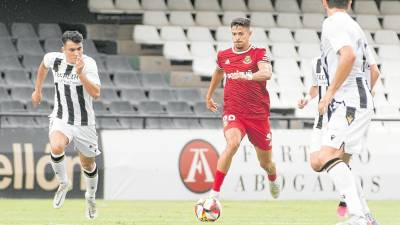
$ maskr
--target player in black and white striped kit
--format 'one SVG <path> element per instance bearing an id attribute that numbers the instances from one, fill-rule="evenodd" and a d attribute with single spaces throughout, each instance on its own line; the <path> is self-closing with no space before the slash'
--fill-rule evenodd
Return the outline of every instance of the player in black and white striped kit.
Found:
<path id="1" fill-rule="evenodd" d="M 90 219 L 96 218 L 97 214 L 95 201 L 98 179 L 97 166 L 96 168 L 95 157 L 101 153 L 98 147 L 98 139 L 95 127 L 95 117 L 91 100 L 100 97 L 100 82 L 96 62 L 90 57 L 83 54 L 83 36 L 77 31 L 66 31 L 62 36 L 62 52 L 52 52 L 45 54 L 43 60 L 38 69 L 35 89 L 32 95 L 32 102 L 35 107 L 40 103 L 42 96 L 41 90 L 43 82 L 50 68 L 53 74 L 55 87 L 55 101 L 54 109 L 50 116 L 49 135 L 51 150 L 52 167 L 60 183 L 59 187 L 55 195 L 53 203 L 53 208 L 60 208 L 64 202 L 66 194 L 70 188 L 70 183 L 67 176 L 66 163 L 64 150 L 67 145 L 72 142 L 74 143 L 74 149 L 79 152 L 81 164 L 86 178 L 86 191 L 85 195 L 86 203 L 86 216 Z"/>

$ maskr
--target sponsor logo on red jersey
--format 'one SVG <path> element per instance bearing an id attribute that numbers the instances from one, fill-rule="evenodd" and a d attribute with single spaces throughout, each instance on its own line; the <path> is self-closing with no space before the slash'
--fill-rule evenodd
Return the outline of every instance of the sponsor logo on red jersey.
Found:
<path id="1" fill-rule="evenodd" d="M 214 147 L 208 142 L 204 140 L 196 139 L 189 142 L 184 146 L 181 152 L 179 160 L 179 170 L 181 179 L 185 186 L 191 191 L 195 193 L 203 193 L 209 191 L 212 187 L 214 180 L 214 176 L 217 164 L 218 158 L 218 153 Z"/>

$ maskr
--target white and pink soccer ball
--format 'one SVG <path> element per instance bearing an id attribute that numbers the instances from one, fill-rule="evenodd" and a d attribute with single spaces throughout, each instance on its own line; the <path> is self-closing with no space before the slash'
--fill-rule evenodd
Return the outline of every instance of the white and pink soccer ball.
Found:
<path id="1" fill-rule="evenodd" d="M 200 221 L 205 222 L 213 222 L 217 220 L 220 216 L 222 207 L 220 203 L 217 199 L 213 198 L 207 198 L 205 199 L 201 199 L 196 203 L 195 208 L 195 212 L 196 216 Z"/>

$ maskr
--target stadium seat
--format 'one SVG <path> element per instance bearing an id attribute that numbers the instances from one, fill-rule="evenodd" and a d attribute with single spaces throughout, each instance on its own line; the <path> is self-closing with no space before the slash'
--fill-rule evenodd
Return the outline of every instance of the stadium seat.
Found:
<path id="1" fill-rule="evenodd" d="M 24 39 L 20 38 L 17 42 L 17 49 L 19 54 L 28 54 L 32 55 L 37 54 L 44 54 L 43 50 L 40 45 L 38 39 Z"/>
<path id="2" fill-rule="evenodd" d="M 177 89 L 176 92 L 177 100 L 187 102 L 192 105 L 196 102 L 202 101 L 203 99 L 201 94 L 199 90 L 197 89 Z"/>
<path id="3" fill-rule="evenodd" d="M 221 26 L 221 22 L 219 18 L 217 13 L 212 11 L 197 11 L 196 16 L 196 22 L 197 26 L 202 26 L 212 28 L 216 28 L 220 26 Z"/>
<path id="4" fill-rule="evenodd" d="M 142 83 L 144 87 L 159 88 L 164 88 L 169 86 L 169 85 L 166 81 L 165 76 L 164 74 L 152 73 L 146 73 L 148 74 L 143 74 L 141 78 L 142 78 Z"/>
<path id="5" fill-rule="evenodd" d="M 144 119 L 142 118 L 119 118 L 119 122 L 120 122 L 122 128 L 125 129 L 143 129 L 144 127 Z"/>
<path id="6" fill-rule="evenodd" d="M 160 10 L 162 11 L 167 10 L 167 7 L 164 0 L 143 0 L 141 1 L 142 5 L 142 8 L 145 10 Z"/>
<path id="7" fill-rule="evenodd" d="M 202 127 L 199 122 L 199 119 L 195 118 L 173 118 L 172 120 L 174 124 L 175 128 L 182 129 L 201 129 Z"/>
<path id="8" fill-rule="evenodd" d="M 302 0 L 301 3 L 301 11 L 304 13 L 325 13 L 322 4 L 323 3 L 319 0 Z"/>
<path id="9" fill-rule="evenodd" d="M 169 10 L 177 10 L 188 11 L 192 11 L 193 9 L 193 8 L 192 4 L 190 0 L 169 0 L 167 1 Z"/>
<path id="10" fill-rule="evenodd" d="M 10 70 L 18 69 L 22 69 L 22 67 L 17 57 L 18 56 L 13 56 L 9 55 L 11 56 L 0 56 L 0 68 L 5 69 L 12 69 Z"/>
<path id="11" fill-rule="evenodd" d="M 280 108 L 281 106 L 281 104 L 279 98 L 277 94 L 277 92 L 270 90 L 268 90 L 269 93 L 270 103 L 270 107 L 273 108 Z M 268 87 L 266 88 L 268 89 Z"/>
<path id="12" fill-rule="evenodd" d="M 353 3 L 354 12 L 357 14 L 368 14 L 377 15 L 377 17 L 380 13 L 378 9 L 377 5 L 375 1 L 367 0 L 358 0 Z"/>
<path id="13" fill-rule="evenodd" d="M 46 39 L 44 43 L 44 48 L 45 52 L 60 52 L 62 47 L 62 43 L 61 39 Z"/>
<path id="14" fill-rule="evenodd" d="M 299 68 L 295 60 L 291 58 L 286 58 L 288 59 L 275 59 L 274 61 L 274 65 L 273 70 L 274 68 L 274 73 L 276 73 L 278 77 L 290 75 L 297 75 L 299 78 L 301 73 Z"/>
<path id="15" fill-rule="evenodd" d="M 4 101 L 0 102 L 0 111 L 3 112 L 7 113 L 20 112 L 26 112 L 26 110 L 23 103 L 19 101 L 15 100 L 11 100 L 7 101 Z"/>
<path id="16" fill-rule="evenodd" d="M 122 127 L 121 125 L 116 118 L 96 118 L 96 124 L 97 128 L 106 129 L 113 129 L 111 130 L 117 129 L 121 129 Z"/>
<path id="17" fill-rule="evenodd" d="M 231 28 L 228 26 L 221 26 L 217 28 L 216 33 L 216 40 L 219 42 L 230 42 L 232 39 Z"/>
<path id="18" fill-rule="evenodd" d="M 304 28 L 312 28 L 317 30 L 321 30 L 322 28 L 322 24 L 324 20 L 325 17 L 324 14 L 306 13 L 304 13 L 303 16 L 303 21 Z"/>
<path id="19" fill-rule="evenodd" d="M 106 64 L 107 68 L 109 71 L 118 72 L 126 72 L 133 71 L 133 69 L 131 65 L 130 58 L 129 56 L 115 55 L 107 55 L 106 58 Z"/>
<path id="20" fill-rule="evenodd" d="M 269 31 L 269 40 L 274 43 L 293 43 L 294 41 L 291 32 L 288 28 L 271 28 Z"/>
<path id="21" fill-rule="evenodd" d="M 271 51 L 272 51 L 272 55 L 274 59 L 285 58 L 293 58 L 297 59 L 298 57 L 298 55 L 293 44 L 289 43 L 275 43 L 277 44 L 273 44 Z"/>
<path id="22" fill-rule="evenodd" d="M 0 87 L 4 87 L 7 86 L 5 80 L 4 79 L 0 77 Z"/>
<path id="23" fill-rule="evenodd" d="M 288 90 L 280 92 L 280 103 L 279 107 L 292 108 L 298 107 L 297 106 L 298 100 L 303 97 L 304 97 L 302 92 L 299 88 L 298 90 Z"/>
<path id="24" fill-rule="evenodd" d="M 203 57 L 216 58 L 216 52 L 212 43 L 208 42 L 192 42 L 190 48 L 193 58 L 199 58 Z"/>
<path id="25" fill-rule="evenodd" d="M 103 72 L 107 71 L 107 70 L 104 64 L 104 60 L 101 57 L 97 56 L 92 56 L 93 60 L 95 60 L 97 67 L 97 68 L 99 72 Z"/>
<path id="26" fill-rule="evenodd" d="M 38 26 L 38 34 L 40 39 L 59 39 L 62 35 L 61 29 L 60 28 L 58 24 L 52 23 L 40 23 Z"/>
<path id="27" fill-rule="evenodd" d="M 187 31 L 187 39 L 190 41 L 195 41 L 210 42 L 214 42 L 214 40 L 209 29 L 206 27 L 201 27 L 196 26 L 192 27 L 189 27 Z"/>
<path id="28" fill-rule="evenodd" d="M 32 87 L 13 87 L 11 91 L 11 95 L 13 100 L 15 100 L 20 101 L 26 103 L 31 101 L 32 91 L 33 93 L 34 88 Z"/>
<path id="29" fill-rule="evenodd" d="M 17 55 L 17 52 L 10 38 L 0 38 L 0 56 L 13 56 Z"/>
<path id="30" fill-rule="evenodd" d="M 399 39 L 396 32 L 392 30 L 379 30 L 375 32 L 375 42 L 378 44 L 384 44 L 389 45 L 393 44 L 394 45 L 398 45 L 399 43 Z"/>
<path id="31" fill-rule="evenodd" d="M 98 73 L 101 83 L 101 87 L 108 88 L 115 88 L 115 86 L 113 82 L 112 82 L 108 73 L 104 72 L 100 72 Z"/>
<path id="32" fill-rule="evenodd" d="M 117 94 L 117 93 L 114 89 L 102 88 L 101 91 L 101 96 L 100 98 L 103 102 L 108 103 L 112 102 L 113 101 L 119 101 L 120 99 Z"/>
<path id="33" fill-rule="evenodd" d="M 160 36 L 155 26 L 147 25 L 135 25 L 134 27 L 133 38 L 136 43 L 143 44 L 162 44 L 163 42 L 160 37 Z"/>
<path id="34" fill-rule="evenodd" d="M 29 75 L 23 70 L 7 70 L 5 73 L 5 79 L 7 84 L 12 87 L 33 87 L 33 84 L 29 78 Z"/>
<path id="35" fill-rule="evenodd" d="M 193 111 L 191 109 L 189 104 L 183 101 L 171 101 L 166 104 L 166 111 L 171 115 L 193 115 Z"/>
<path id="36" fill-rule="evenodd" d="M 231 27 L 230 26 L 232 21 L 237 18 L 246 18 L 246 14 L 242 11 L 225 11 L 223 15 L 222 21 L 222 25 Z"/>
<path id="37" fill-rule="evenodd" d="M 387 14 L 399 15 L 400 13 L 400 2 L 395 0 L 391 1 L 392 0 L 384 0 L 380 2 L 380 10 L 382 15 L 389 15 Z"/>
<path id="38" fill-rule="evenodd" d="M 142 8 L 139 2 L 139 0 L 115 0 L 115 8 L 124 12 L 125 13 L 132 13 L 141 12 Z"/>
<path id="39" fill-rule="evenodd" d="M 3 124 L 2 125 L 3 128 L 35 128 L 39 127 L 39 124 L 37 124 L 32 116 L 8 116 L 6 117 L 7 123 Z"/>
<path id="40" fill-rule="evenodd" d="M 275 7 L 276 11 L 281 12 L 287 12 L 300 13 L 300 10 L 296 0 L 280 0 L 275 2 Z"/>
<path id="41" fill-rule="evenodd" d="M 121 99 L 125 101 L 129 101 L 132 105 L 133 104 L 137 105 L 139 102 L 148 100 L 143 89 L 124 89 L 122 90 L 121 91 Z"/>
<path id="42" fill-rule="evenodd" d="M 380 24 L 377 16 L 373 15 L 357 15 L 357 21 L 361 27 L 361 28 L 372 31 L 379 30 L 381 29 L 381 25 Z"/>
<path id="43" fill-rule="evenodd" d="M 232 43 L 231 41 L 229 42 L 226 41 L 222 42 L 217 42 L 217 52 L 220 51 L 225 50 L 229 48 L 232 48 Z"/>
<path id="44" fill-rule="evenodd" d="M 279 92 L 279 85 L 277 83 L 275 79 L 276 79 L 276 74 L 273 73 L 272 78 L 273 79 L 268 80 L 267 83 L 267 90 L 270 92 Z"/>
<path id="45" fill-rule="evenodd" d="M 274 12 L 274 9 L 271 0 L 249 0 L 248 3 L 248 7 L 250 11 L 271 12 Z"/>
<path id="46" fill-rule="evenodd" d="M 93 108 L 95 112 L 96 115 L 105 115 L 110 114 L 110 110 L 109 112 L 107 105 L 104 102 L 100 101 L 93 101 Z"/>
<path id="47" fill-rule="evenodd" d="M 177 99 L 174 92 L 170 89 L 150 89 L 149 92 L 149 99 L 152 101 L 157 101 L 163 104 L 165 104 L 168 102 L 172 101 L 176 101 Z"/>
<path id="48" fill-rule="evenodd" d="M 23 56 L 22 64 L 25 69 L 32 70 L 36 70 L 38 68 L 42 61 L 43 57 L 43 55 L 30 55 L 28 54 Z"/>
<path id="49" fill-rule="evenodd" d="M 216 67 L 216 62 L 215 58 L 209 58 L 199 57 L 201 58 L 195 57 L 193 60 L 192 65 L 192 69 L 195 75 L 202 76 L 211 77 Z"/>
<path id="50" fill-rule="evenodd" d="M 290 13 L 279 13 L 277 19 L 277 26 L 280 27 L 294 29 L 298 29 L 303 27 L 302 23 L 298 14 Z"/>
<path id="51" fill-rule="evenodd" d="M 141 88 L 142 86 L 140 80 L 136 74 L 132 72 L 119 72 L 114 74 L 114 82 L 117 88 Z"/>
<path id="52" fill-rule="evenodd" d="M 4 87 L 0 86 L 0 102 L 3 101 L 11 100 L 11 98 L 7 91 L 8 90 Z"/>
<path id="53" fill-rule="evenodd" d="M 195 0 L 194 4 L 196 12 L 197 11 L 220 11 L 221 9 L 220 4 L 219 6 L 218 0 Z"/>
<path id="54" fill-rule="evenodd" d="M 94 40 L 89 39 L 85 39 L 84 41 L 83 39 L 83 43 L 84 53 L 90 56 L 93 56 L 99 54 L 99 52 L 98 52 L 96 47 L 93 41 Z"/>
<path id="55" fill-rule="evenodd" d="M 6 26 L 5 25 L 5 24 L 0 22 L 0 38 L 10 38 L 10 35 Z"/>
<path id="56" fill-rule="evenodd" d="M 122 11 L 121 10 L 117 10 L 114 5 L 113 0 L 89 0 L 88 3 L 88 7 L 90 12 L 95 13 L 122 13 Z"/>
<path id="57" fill-rule="evenodd" d="M 389 93 L 388 94 L 388 102 L 392 105 L 396 105 L 394 106 L 400 107 L 400 101 L 399 103 L 400 96 L 400 92 L 393 91 Z"/>
<path id="58" fill-rule="evenodd" d="M 188 60 L 192 60 L 192 57 L 189 51 L 187 44 L 184 42 L 177 42 L 169 41 L 171 42 L 166 42 L 163 47 L 163 55 L 164 55 L 166 59 L 173 60 L 181 61 Z"/>
<path id="59" fill-rule="evenodd" d="M 375 42 L 370 31 L 368 31 L 364 30 L 364 33 L 367 39 L 367 41 L 370 46 L 374 46 L 375 44 Z"/>
<path id="60" fill-rule="evenodd" d="M 191 12 L 187 11 L 174 11 L 170 12 L 170 17 L 169 17 L 171 25 L 184 27 L 186 28 L 191 26 L 195 26 L 195 23 Z"/>
<path id="61" fill-rule="evenodd" d="M 163 26 L 161 29 L 161 31 L 160 36 L 163 41 L 170 42 L 168 41 L 177 42 L 186 42 L 187 40 L 183 30 L 182 27 L 178 26 Z"/>
<path id="62" fill-rule="evenodd" d="M 37 38 L 37 36 L 32 24 L 28 23 L 12 23 L 11 28 L 11 33 L 13 38 Z"/>
<path id="63" fill-rule="evenodd" d="M 390 30 L 394 30 L 398 32 L 400 32 L 400 22 L 399 24 L 400 19 L 400 15 L 387 15 L 383 17 L 383 28 L 386 29 Z"/>
<path id="64" fill-rule="evenodd" d="M 383 77 L 390 76 L 400 76 L 400 72 L 398 69 L 398 60 L 383 60 L 381 64 L 381 74 Z M 390 57 L 396 59 L 400 54 L 398 51 L 400 50 L 398 48 L 396 54 L 395 52 L 395 57 Z M 387 47 L 389 50 L 395 48 L 399 46 L 387 46 Z"/>
<path id="65" fill-rule="evenodd" d="M 156 101 L 141 101 L 139 105 L 139 111 L 145 114 L 166 114 L 166 112 L 160 103 Z"/>
<path id="66" fill-rule="evenodd" d="M 130 114 L 137 113 L 137 111 L 135 111 L 129 101 L 114 101 L 109 104 L 109 109 L 111 113 L 122 114 Z"/>
<path id="67" fill-rule="evenodd" d="M 245 0 L 222 0 L 221 4 L 224 11 L 247 11 L 247 7 L 244 1 Z"/>
<path id="68" fill-rule="evenodd" d="M 382 105 L 378 107 L 375 108 L 375 112 L 377 116 L 390 117 L 398 117 L 400 114 L 399 108 L 397 106 L 391 105 L 388 103 L 387 105 L 383 106 Z"/>
<path id="69" fill-rule="evenodd" d="M 252 29 L 251 42 L 254 43 L 268 43 L 269 41 L 267 37 L 266 33 L 264 29 L 259 27 L 253 27 Z"/>
<path id="70" fill-rule="evenodd" d="M 252 12 L 250 15 L 251 22 L 251 26 L 256 27 L 269 28 L 276 27 L 276 24 L 274 19 L 272 13 L 264 12 Z"/>
<path id="71" fill-rule="evenodd" d="M 380 44 L 378 54 L 379 52 L 379 57 L 383 60 L 399 60 L 400 58 L 400 46 L 398 45 L 381 45 Z"/>
<path id="72" fill-rule="evenodd" d="M 317 33 L 314 29 L 296 29 L 295 32 L 294 38 L 296 42 L 301 43 L 310 43 L 319 44 L 320 42 L 320 40 Z"/>
<path id="73" fill-rule="evenodd" d="M 320 46 L 319 44 L 309 43 L 301 43 L 298 48 L 299 56 L 302 58 L 307 58 L 312 59 L 316 57 L 317 56 L 321 55 Z"/>
<path id="74" fill-rule="evenodd" d="M 145 25 L 149 25 L 160 26 L 160 27 L 164 26 L 168 26 L 169 24 L 166 14 L 162 11 L 145 11 L 143 15 L 143 24 Z"/>

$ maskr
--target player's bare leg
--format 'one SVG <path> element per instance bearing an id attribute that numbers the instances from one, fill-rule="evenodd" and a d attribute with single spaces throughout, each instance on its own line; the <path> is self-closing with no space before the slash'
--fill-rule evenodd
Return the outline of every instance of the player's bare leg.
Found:
<path id="1" fill-rule="evenodd" d="M 227 144 L 224 151 L 218 160 L 217 165 L 217 170 L 216 170 L 214 183 L 212 188 L 211 197 L 219 199 L 220 186 L 221 187 L 224 179 L 230 167 L 233 157 L 239 148 L 242 137 L 241 131 L 237 128 L 231 128 L 225 131 L 225 136 Z"/>
<path id="2" fill-rule="evenodd" d="M 262 149 L 255 146 L 255 147 L 257 154 L 258 159 L 261 167 L 267 172 L 267 176 L 269 181 L 270 192 L 273 198 L 278 198 L 280 193 L 280 187 L 276 179 L 277 177 L 276 168 L 275 164 L 272 160 L 272 151 L 270 150 L 267 151 Z"/>
<path id="3" fill-rule="evenodd" d="M 95 219 L 97 216 L 96 202 L 95 197 L 97 189 L 98 179 L 98 170 L 96 166 L 95 159 L 94 157 L 87 157 L 80 153 L 80 157 L 81 165 L 83 169 L 86 181 L 86 190 L 85 197 L 86 203 L 85 214 L 88 219 Z"/>
<path id="4" fill-rule="evenodd" d="M 342 160 L 344 155 L 343 149 L 337 149 L 327 146 L 322 146 L 321 150 L 311 154 L 311 158 L 310 162 L 313 169 L 318 172 L 325 170 L 331 178 L 337 188 L 339 192 L 345 195 L 346 203 L 348 207 L 349 216 L 349 220 L 343 223 L 338 223 L 341 225 L 368 225 L 369 223 L 366 218 L 363 212 L 363 207 L 361 201 L 357 192 L 356 182 L 352 173 L 350 169 L 346 163 Z"/>
<path id="5" fill-rule="evenodd" d="M 51 164 L 56 176 L 60 182 L 58 189 L 55 194 L 53 201 L 53 208 L 60 208 L 63 204 L 65 199 L 66 193 L 70 190 L 70 185 L 68 179 L 66 167 L 66 163 L 64 150 L 66 146 L 69 142 L 68 138 L 62 133 L 59 131 L 54 131 L 49 135 L 51 150 L 51 156 L 52 162 Z"/>

